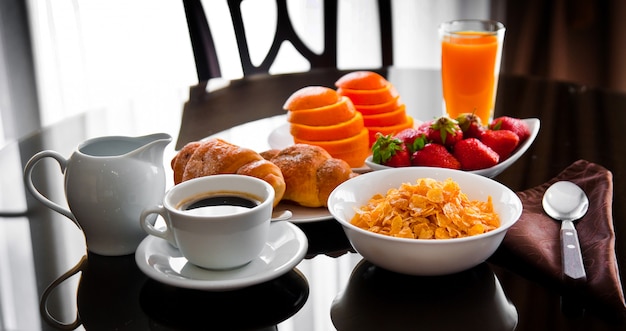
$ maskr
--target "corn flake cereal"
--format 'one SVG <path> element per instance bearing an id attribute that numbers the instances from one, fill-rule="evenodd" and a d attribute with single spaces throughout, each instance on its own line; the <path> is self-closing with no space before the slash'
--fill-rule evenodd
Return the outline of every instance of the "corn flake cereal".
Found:
<path id="1" fill-rule="evenodd" d="M 358 209 L 350 222 L 356 226 L 374 232 L 396 237 L 422 239 L 444 239 L 465 237 L 484 233 L 497 228 L 500 224 L 499 216 L 494 210 L 491 196 L 485 201 L 469 200 L 467 196 L 461 192 L 459 185 L 450 178 L 442 182 L 429 178 L 421 178 L 414 184 L 404 183 L 398 188 L 389 189 L 386 195 L 377 194 L 370 199 L 367 204 Z"/>

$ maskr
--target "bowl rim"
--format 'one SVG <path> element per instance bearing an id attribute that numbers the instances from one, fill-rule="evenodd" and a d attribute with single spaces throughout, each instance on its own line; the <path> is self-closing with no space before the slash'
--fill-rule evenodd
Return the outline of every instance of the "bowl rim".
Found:
<path id="1" fill-rule="evenodd" d="M 343 183 L 336 187 L 331 193 L 328 200 L 328 208 L 334 219 L 342 225 L 345 229 L 357 232 L 374 238 L 385 239 L 401 243 L 417 243 L 429 245 L 441 245 L 453 243 L 462 243 L 470 241 L 474 241 L 498 235 L 507 231 L 519 220 L 523 211 L 523 205 L 518 195 L 509 188 L 501 183 L 490 178 L 475 174 L 459 170 L 431 167 L 405 167 L 403 168 L 393 168 L 374 171 L 362 174 Z M 441 171 L 445 173 L 456 173 L 462 176 L 466 176 L 474 178 L 480 181 L 489 181 L 499 186 L 512 197 L 516 208 L 513 220 L 505 225 L 501 223 L 499 227 L 491 231 L 476 235 L 458 238 L 440 239 L 424 239 L 395 237 L 388 235 L 377 233 L 355 226 L 348 220 L 338 216 L 332 207 L 331 201 L 338 191 L 348 185 L 347 182 L 356 180 L 360 177 L 365 177 L 382 176 L 382 173 L 391 172 L 411 172 L 414 171 Z M 426 177 L 416 177 L 415 180 Z M 402 181 L 405 183 L 410 181 Z"/>

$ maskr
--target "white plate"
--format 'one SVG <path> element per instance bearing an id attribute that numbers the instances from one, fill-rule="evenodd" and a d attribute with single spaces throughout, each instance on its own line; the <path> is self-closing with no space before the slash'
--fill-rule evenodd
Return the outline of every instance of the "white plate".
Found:
<path id="1" fill-rule="evenodd" d="M 535 118 L 523 119 L 530 129 L 530 136 L 522 145 L 518 146 L 516 151 L 510 157 L 496 165 L 489 168 L 471 171 L 467 171 L 467 172 L 476 174 L 491 178 L 495 177 L 511 165 L 521 157 L 533 143 L 539 131 L 540 125 L 540 120 Z M 373 170 L 378 170 L 389 169 L 393 167 L 386 166 L 375 163 L 372 160 L 372 156 L 369 156 L 365 161 L 366 165 Z"/>
<path id="2" fill-rule="evenodd" d="M 283 149 L 294 144 L 293 136 L 290 133 L 289 127 L 290 123 L 286 122 L 273 129 L 268 137 L 268 143 L 272 149 Z"/>
<path id="3" fill-rule="evenodd" d="M 292 217 L 287 221 L 294 223 L 305 223 L 321 221 L 333 219 L 333 218 L 327 207 L 312 208 L 310 207 L 304 207 L 293 203 L 285 202 L 281 202 L 274 208 L 273 213 L 278 213 L 283 211 L 288 210 L 292 212 Z"/>
<path id="4" fill-rule="evenodd" d="M 270 238 L 260 256 L 243 267 L 229 270 L 220 271 L 204 269 L 187 262 L 180 252 L 165 240 L 152 236 L 146 237 L 139 246 L 135 254 L 135 259 L 138 266 L 146 275 L 159 282 L 178 287 L 203 290 L 224 291 L 246 287 L 267 281 L 281 276 L 297 265 L 305 256 L 308 246 L 308 241 L 305 234 L 296 226 L 287 222 L 273 222 L 270 228 Z"/>

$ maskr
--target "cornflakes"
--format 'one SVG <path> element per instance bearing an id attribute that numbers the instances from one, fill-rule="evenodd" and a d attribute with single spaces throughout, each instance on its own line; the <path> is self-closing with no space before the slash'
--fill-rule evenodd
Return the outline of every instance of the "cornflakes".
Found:
<path id="1" fill-rule="evenodd" d="M 415 184 L 404 183 L 398 188 L 387 190 L 386 195 L 376 194 L 363 206 L 357 210 L 350 222 L 354 225 L 373 232 L 398 237 L 420 239 L 445 239 L 466 237 L 488 232 L 500 226 L 499 216 L 493 209 L 492 197 L 488 196 L 487 201 L 470 200 L 460 189 L 459 184 L 449 178 L 444 181 L 438 181 L 431 178 L 419 178 Z"/>

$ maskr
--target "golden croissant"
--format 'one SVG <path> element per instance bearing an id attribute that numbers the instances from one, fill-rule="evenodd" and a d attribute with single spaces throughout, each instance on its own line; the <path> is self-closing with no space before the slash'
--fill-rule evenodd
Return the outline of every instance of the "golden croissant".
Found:
<path id="1" fill-rule="evenodd" d="M 327 201 L 330 194 L 339 184 L 357 175 L 346 161 L 332 157 L 326 150 L 320 147 L 306 144 L 296 144 L 281 150 L 269 150 L 260 154 L 280 168 L 286 183 L 286 190 L 282 199 L 292 201 L 307 207 L 318 207 L 327 206 Z"/>
<path id="2" fill-rule="evenodd" d="M 276 165 L 263 158 L 260 154 L 252 150 L 240 147 L 218 138 L 213 138 L 205 141 L 193 142 L 189 143 L 183 147 L 171 161 L 171 165 L 174 172 L 174 183 L 176 184 L 193 178 L 219 174 L 239 174 L 252 176 L 263 180 L 269 183 L 275 189 L 274 206 L 278 204 L 283 197 L 286 187 L 285 181 L 281 171 Z"/>

